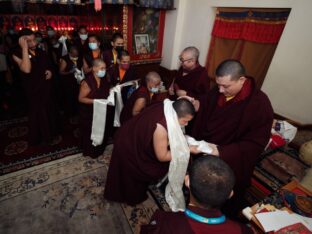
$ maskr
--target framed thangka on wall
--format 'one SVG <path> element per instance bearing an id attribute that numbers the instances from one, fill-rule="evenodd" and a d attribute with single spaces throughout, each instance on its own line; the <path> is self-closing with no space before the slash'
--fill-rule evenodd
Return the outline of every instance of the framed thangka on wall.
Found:
<path id="1" fill-rule="evenodd" d="M 124 29 L 127 28 L 127 48 L 131 55 L 131 60 L 135 63 L 145 63 L 160 62 L 161 58 L 163 39 L 164 28 L 165 12 L 164 10 L 155 9 L 147 8 L 143 8 L 132 6 L 124 6 L 124 20 L 126 15 L 128 24 L 125 25 L 125 20 L 124 23 Z M 125 31 L 123 33 L 125 36 Z"/>

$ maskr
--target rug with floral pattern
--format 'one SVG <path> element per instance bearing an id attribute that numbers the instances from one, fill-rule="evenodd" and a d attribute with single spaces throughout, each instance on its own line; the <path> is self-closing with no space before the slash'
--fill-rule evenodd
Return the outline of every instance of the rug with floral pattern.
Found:
<path id="1" fill-rule="evenodd" d="M 103 155 L 96 159 L 87 158 L 78 154 L 1 176 L 0 181 L 0 233 L 54 233 L 139 233 L 140 225 L 147 223 L 154 212 L 160 205 L 167 209 L 165 201 L 162 194 L 158 191 L 156 187 L 151 187 L 154 196 L 149 195 L 149 199 L 143 203 L 133 207 L 122 204 L 106 201 L 103 196 L 108 166 L 113 145 L 109 145 Z M 157 199 L 157 204 L 155 201 L 155 196 Z"/>
<path id="2" fill-rule="evenodd" d="M 10 120 L 0 121 L 0 174 L 1 175 L 37 165 L 61 158 L 81 152 L 80 143 L 79 121 L 78 117 L 72 118 L 68 120 L 62 120 L 62 129 L 59 136 L 56 137 L 53 141 L 48 144 L 41 144 L 32 146 L 28 144 L 28 117 L 23 117 Z"/>

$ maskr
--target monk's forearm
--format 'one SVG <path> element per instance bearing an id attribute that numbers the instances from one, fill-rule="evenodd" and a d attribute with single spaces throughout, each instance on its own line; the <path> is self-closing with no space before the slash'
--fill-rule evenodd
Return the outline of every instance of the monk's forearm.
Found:
<path id="1" fill-rule="evenodd" d="M 172 157 L 171 156 L 171 152 L 169 151 L 167 151 L 166 154 L 165 153 L 162 157 L 158 157 L 159 161 L 164 162 L 166 162 L 171 161 Z"/>
<path id="2" fill-rule="evenodd" d="M 22 60 L 20 66 L 21 71 L 25 73 L 30 73 L 31 71 L 31 61 L 30 61 L 28 49 L 23 49 L 22 52 Z"/>
<path id="3" fill-rule="evenodd" d="M 95 99 L 85 98 L 79 98 L 79 102 L 85 104 L 93 104 L 94 100 Z"/>

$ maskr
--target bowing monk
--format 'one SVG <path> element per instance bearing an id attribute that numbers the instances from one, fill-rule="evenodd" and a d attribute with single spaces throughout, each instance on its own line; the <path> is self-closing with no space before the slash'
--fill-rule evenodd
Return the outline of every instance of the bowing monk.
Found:
<path id="1" fill-rule="evenodd" d="M 218 156 L 226 162 L 233 170 L 237 180 L 234 190 L 234 196 L 229 202 L 227 214 L 235 216 L 234 212 L 238 212 L 242 207 L 241 199 L 246 189 L 250 182 L 254 167 L 260 155 L 269 141 L 273 119 L 273 110 L 269 99 L 263 92 L 255 87 L 254 79 L 246 76 L 244 67 L 239 61 L 230 59 L 222 62 L 216 69 L 216 80 L 217 86 L 200 99 L 200 107 L 193 125 L 192 136 L 200 140 L 204 140 L 211 143 L 210 145 L 213 150 L 213 155 Z"/>
<path id="2" fill-rule="evenodd" d="M 108 200 L 125 203 L 131 205 L 135 205 L 142 202 L 147 199 L 147 191 L 149 183 L 156 182 L 167 174 L 170 162 L 172 157 L 168 145 L 168 138 L 167 121 L 164 110 L 165 103 L 162 102 L 152 105 L 138 115 L 126 122 L 116 133 L 114 141 L 114 147 L 108 172 L 105 188 L 104 197 Z M 177 115 L 177 125 L 184 126 L 193 118 L 195 111 L 193 104 L 189 101 L 185 99 L 179 99 L 171 105 Z"/>
<path id="3" fill-rule="evenodd" d="M 37 47 L 38 43 L 35 38 L 34 32 L 29 29 L 23 29 L 20 31 L 19 44 L 20 48 L 13 52 L 13 59 L 20 69 L 22 80 L 28 103 L 29 131 L 29 144 L 33 145 L 37 144 L 41 141 L 49 144 L 53 144 L 53 138 L 56 134 L 55 110 L 53 101 L 52 84 L 52 63 L 46 52 Z"/>
<path id="4" fill-rule="evenodd" d="M 109 114 L 107 110 L 107 117 L 106 122 L 104 139 L 102 144 L 97 146 L 92 146 L 91 135 L 93 115 L 93 105 L 94 99 L 107 99 L 108 95 L 109 95 L 110 85 L 109 81 L 106 75 L 106 66 L 103 60 L 99 59 L 94 59 L 92 67 L 92 72 L 89 73 L 85 79 L 81 81 L 80 88 L 79 96 L 80 108 L 80 117 L 82 137 L 82 141 L 83 155 L 88 156 L 95 158 L 101 155 L 104 150 L 109 136 L 111 132 L 113 120 L 109 120 L 109 117 L 114 115 Z"/>
<path id="5" fill-rule="evenodd" d="M 161 78 L 158 73 L 154 72 L 150 72 L 146 75 L 145 80 L 140 86 L 140 87 L 133 92 L 130 97 L 126 102 L 121 113 L 120 118 L 121 124 L 142 112 L 144 108 L 151 104 L 153 95 L 159 91 L 159 88 L 161 84 Z"/>
<path id="6" fill-rule="evenodd" d="M 187 96 L 194 97 L 192 98 L 197 98 L 202 95 L 209 91 L 209 82 L 210 82 L 206 68 L 201 66 L 198 61 L 199 55 L 199 51 L 196 47 L 188 47 L 183 50 L 179 58 L 181 63 L 181 67 L 179 68 L 178 73 L 176 77 L 171 85 L 169 89 L 169 94 L 176 97 Z"/>
<path id="7" fill-rule="evenodd" d="M 157 210 L 152 217 L 148 225 L 142 225 L 140 234 L 190 234 L 213 233 L 235 234 L 248 233 L 253 233 L 252 230 L 245 225 L 235 222 L 225 217 L 220 210 L 221 206 L 233 195 L 233 189 L 235 180 L 233 171 L 231 169 L 224 161 L 219 158 L 211 156 L 203 156 L 192 163 L 189 170 L 189 174 L 185 178 L 185 185 L 190 191 L 190 201 L 185 211 L 176 213 Z"/>

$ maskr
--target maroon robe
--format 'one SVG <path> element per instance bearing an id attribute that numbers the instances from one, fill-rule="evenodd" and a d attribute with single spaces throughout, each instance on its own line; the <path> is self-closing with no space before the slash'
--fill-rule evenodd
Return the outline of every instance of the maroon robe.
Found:
<path id="1" fill-rule="evenodd" d="M 109 105 L 107 109 L 107 114 L 104 139 L 102 144 L 96 147 L 92 145 L 91 136 L 92 129 L 93 111 L 93 104 L 86 104 L 80 103 L 80 117 L 82 137 L 82 141 L 83 155 L 87 156 L 96 157 L 102 154 L 105 148 L 108 138 L 112 131 L 112 124 L 113 120 L 110 119 L 111 115 Z M 106 76 L 100 79 L 100 87 L 98 88 L 95 78 L 92 73 L 88 73 L 90 74 L 81 82 L 86 82 L 91 90 L 87 97 L 91 99 L 106 99 L 109 94 L 110 84 L 108 81 Z"/>
<path id="2" fill-rule="evenodd" d="M 250 94 L 242 100 L 235 102 L 234 98 L 221 107 L 218 104 L 220 94 L 217 86 L 213 89 L 205 96 L 200 99 L 200 108 L 194 121 L 192 136 L 199 140 L 203 140 L 218 145 L 220 157 L 233 169 L 236 179 L 236 183 L 234 189 L 234 196 L 232 200 L 241 199 L 241 196 L 250 182 L 254 167 L 270 138 L 273 119 L 273 110 L 270 102 L 267 96 L 260 90 L 255 88 L 254 80 L 250 78 L 251 87 Z"/>
<path id="3" fill-rule="evenodd" d="M 68 116 L 72 116 L 77 113 L 78 107 L 78 103 L 79 85 L 73 73 L 65 75 L 61 75 L 61 82 L 63 95 L 63 104 L 64 110 L 67 115 Z M 62 58 L 66 63 L 65 73 L 70 71 L 75 67 L 80 70 L 82 69 L 83 64 L 83 60 L 81 56 L 79 56 L 77 61 L 77 65 L 70 59 L 69 55 L 67 55 L 62 57 Z"/>
<path id="4" fill-rule="evenodd" d="M 148 106 L 151 102 L 151 97 L 149 91 L 146 87 L 142 85 L 138 89 L 134 91 L 130 97 L 126 102 L 121 112 L 120 117 L 121 124 L 124 124 L 125 122 L 133 117 L 132 111 L 135 104 L 136 100 L 140 98 L 144 98 L 146 101 L 146 106 Z"/>
<path id="5" fill-rule="evenodd" d="M 126 71 L 122 80 L 120 78 L 119 65 L 117 64 L 113 65 L 113 63 L 108 70 L 108 73 L 110 77 L 111 81 L 113 85 L 127 83 L 125 82 L 131 81 L 136 79 L 136 76 L 134 67 L 130 65 L 129 69 L 127 70 Z M 123 87 L 121 92 L 123 103 L 126 103 L 126 101 L 128 98 L 128 91 L 130 90 L 131 86 L 125 86 L 127 87 Z"/>
<path id="6" fill-rule="evenodd" d="M 79 54 L 85 54 L 89 49 L 88 44 L 88 40 L 86 40 L 82 45 L 82 40 L 80 38 L 76 38 L 78 39 L 74 40 L 74 45 L 77 46 L 78 50 L 79 50 Z"/>
<path id="7" fill-rule="evenodd" d="M 176 78 L 174 82 L 175 90 L 180 89 L 181 89 L 187 92 L 187 95 L 195 98 L 199 98 L 202 95 L 206 94 L 209 90 L 210 84 L 210 80 L 206 68 L 198 64 L 198 66 L 192 70 L 187 74 L 183 76 L 183 70 L 181 66 L 179 70 Z"/>
<path id="8" fill-rule="evenodd" d="M 147 199 L 147 191 L 149 183 L 156 182 L 165 176 L 169 168 L 169 162 L 160 162 L 155 155 L 153 144 L 153 135 L 158 123 L 166 128 L 166 122 L 163 109 L 164 108 L 163 103 L 159 103 L 146 108 L 143 112 L 126 122 L 116 133 L 114 141 L 114 147 L 108 172 L 104 195 L 105 199 L 118 202 L 123 202 L 132 205 L 140 203 Z"/>
<path id="9" fill-rule="evenodd" d="M 97 58 L 94 58 L 93 55 L 92 50 L 89 49 L 83 52 L 83 56 L 86 62 L 89 67 L 92 67 L 93 60 L 97 59 L 101 59 L 104 60 L 104 57 L 103 52 L 101 49 L 99 55 Z M 106 70 L 108 68 L 107 64 L 106 66 Z"/>
<path id="10" fill-rule="evenodd" d="M 224 223 L 218 224 L 207 224 L 199 222 L 190 218 L 191 217 L 186 216 L 184 212 L 168 212 L 157 210 L 154 214 L 151 219 L 150 224 L 141 226 L 140 234 L 205 234 L 209 233 L 214 234 L 214 233 L 227 234 L 249 234 L 253 233 L 252 230 L 245 225 L 226 219 Z M 218 210 L 207 210 L 192 206 L 189 206 L 188 209 L 197 214 L 207 218 L 212 218 L 219 217 L 223 214 Z"/>
<path id="11" fill-rule="evenodd" d="M 52 79 L 46 81 L 46 76 L 45 74 L 46 70 L 50 70 L 52 73 L 52 63 L 47 53 L 38 48 L 35 51 L 35 55 L 30 55 L 31 67 L 31 72 L 27 73 L 21 72 L 22 81 L 25 92 L 27 98 L 28 106 L 29 128 L 29 144 L 36 144 L 41 141 L 48 142 L 56 135 L 56 113 L 55 106 L 53 100 L 53 94 Z M 21 59 L 22 59 L 22 50 L 19 48 L 12 54 Z"/>
<path id="12" fill-rule="evenodd" d="M 113 52 L 112 49 L 107 49 L 109 50 L 105 50 L 103 54 L 103 59 L 105 63 L 107 68 L 109 68 L 114 65 L 115 65 L 114 60 Z"/>

